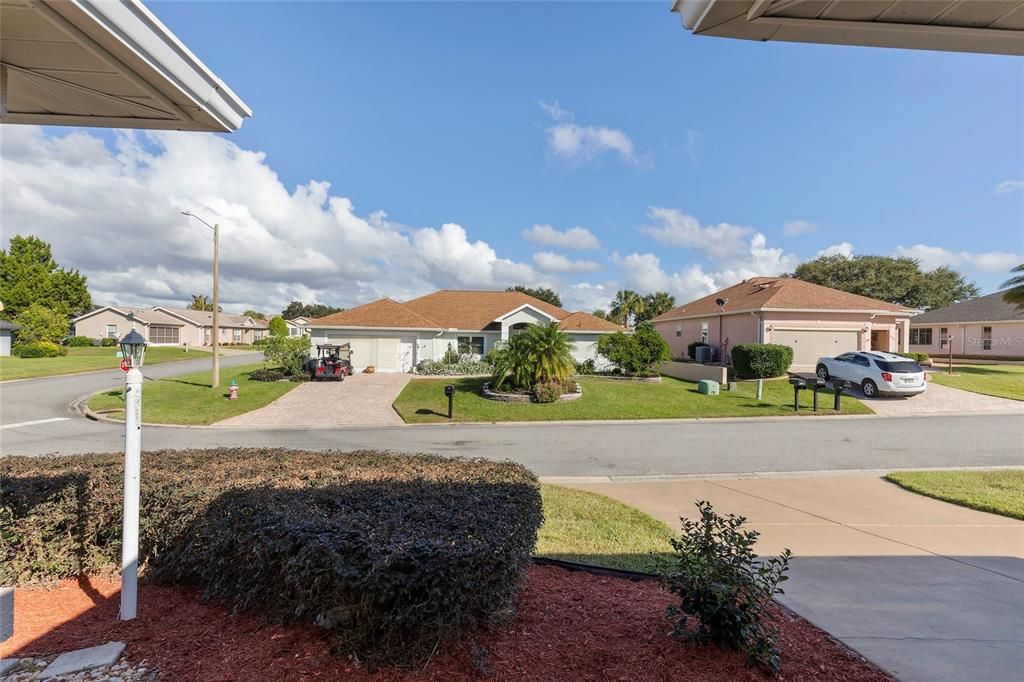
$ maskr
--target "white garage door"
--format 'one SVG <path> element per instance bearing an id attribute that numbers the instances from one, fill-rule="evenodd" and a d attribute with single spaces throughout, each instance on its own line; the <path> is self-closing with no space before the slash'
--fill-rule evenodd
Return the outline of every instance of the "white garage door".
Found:
<path id="1" fill-rule="evenodd" d="M 854 330 L 833 331 L 819 330 L 777 330 L 772 330 L 771 343 L 790 346 L 794 351 L 793 369 L 813 369 L 818 359 L 823 356 L 833 356 L 846 352 L 857 350 L 858 332 Z"/>
<path id="2" fill-rule="evenodd" d="M 397 364 L 398 346 L 399 340 L 396 338 L 377 338 L 377 364 L 376 369 L 385 372 L 395 372 L 398 368 Z"/>

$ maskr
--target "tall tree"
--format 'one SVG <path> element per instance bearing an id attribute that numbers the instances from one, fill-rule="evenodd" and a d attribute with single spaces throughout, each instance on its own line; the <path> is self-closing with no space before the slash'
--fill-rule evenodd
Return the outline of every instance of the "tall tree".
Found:
<path id="1" fill-rule="evenodd" d="M 628 327 L 634 327 L 641 319 L 641 317 L 644 313 L 646 303 L 644 297 L 632 290 L 619 290 L 615 298 L 612 302 L 612 306 L 610 312 L 610 319 L 616 322 L 623 324 Z"/>
<path id="2" fill-rule="evenodd" d="M 606 310 L 602 309 L 594 309 L 591 314 L 598 318 L 607 320 L 610 319 L 608 314 Z"/>
<path id="3" fill-rule="evenodd" d="M 948 305 L 977 296 L 980 292 L 979 288 L 956 271 L 944 266 L 930 271 L 922 271 L 918 260 L 910 258 L 867 255 L 850 257 L 837 255 L 822 257 L 800 264 L 790 276 L 803 280 L 840 290 L 914 308 L 931 309 Z"/>
<path id="4" fill-rule="evenodd" d="M 205 295 L 192 295 L 192 301 L 188 304 L 187 309 L 199 311 L 204 311 L 213 312 L 213 304 L 209 297 Z M 223 308 L 219 306 L 219 312 L 223 312 Z"/>
<path id="5" fill-rule="evenodd" d="M 265 314 L 261 312 L 254 310 L 249 309 L 242 314 L 255 320 L 265 320 L 266 318 Z"/>
<path id="6" fill-rule="evenodd" d="M 561 307 L 562 303 L 559 295 L 552 289 L 544 287 L 533 288 L 522 285 L 517 285 L 512 287 L 508 287 L 505 291 L 515 291 L 523 293 L 548 303 L 557 307 Z"/>
<path id="7" fill-rule="evenodd" d="M 315 318 L 324 317 L 334 313 L 343 311 L 345 309 L 317 303 L 313 304 L 308 304 L 298 301 L 292 301 L 282 310 L 282 315 L 287 321 L 299 317 Z"/>
<path id="8" fill-rule="evenodd" d="M 644 297 L 644 308 L 642 313 L 638 318 L 637 323 L 644 321 L 650 320 L 675 307 L 675 298 L 667 292 L 655 292 Z"/>
<path id="9" fill-rule="evenodd" d="M 59 312 L 65 316 L 74 317 L 89 311 L 93 303 L 87 288 L 87 279 L 77 271 L 59 267 L 53 257 L 50 244 L 36 237 L 16 235 L 10 238 L 8 250 L 0 250 L 0 299 L 3 303 L 6 316 L 15 317 L 32 304 L 38 304 Z"/>
<path id="10" fill-rule="evenodd" d="M 1007 288 L 1002 297 L 1004 301 L 1015 305 L 1020 309 L 1024 310 L 1024 263 L 1011 269 L 1010 273 L 1017 273 L 1015 276 L 1009 279 L 1000 286 L 1003 288 Z"/>

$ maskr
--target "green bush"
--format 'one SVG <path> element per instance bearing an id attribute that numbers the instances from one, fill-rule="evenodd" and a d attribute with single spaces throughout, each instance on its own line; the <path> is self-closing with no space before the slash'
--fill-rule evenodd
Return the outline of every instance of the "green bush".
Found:
<path id="1" fill-rule="evenodd" d="M 258 369 L 249 373 L 249 377 L 251 380 L 264 382 L 274 382 L 279 381 L 285 378 L 284 372 L 276 369 Z"/>
<path id="2" fill-rule="evenodd" d="M 445 352 L 442 357 L 440 363 L 447 365 L 455 365 L 459 363 L 460 359 L 458 352 L 453 347 L 451 343 L 449 343 Z"/>
<path id="3" fill-rule="evenodd" d="M 682 519 L 682 536 L 670 540 L 674 554 L 662 563 L 661 578 L 666 589 L 679 599 L 667 609 L 673 623 L 675 636 L 700 643 L 714 643 L 745 653 L 751 663 L 761 664 L 774 673 L 779 670 L 779 651 L 776 645 L 777 633 L 766 624 L 764 609 L 775 595 L 784 593 L 778 585 L 786 580 L 791 552 L 787 549 L 780 556 L 761 561 L 753 550 L 760 533 L 743 529 L 745 517 L 729 514 L 722 516 L 716 513 L 709 502 L 697 501 L 700 520 Z M 690 627 L 691 621 L 696 621 L 697 628 Z"/>
<path id="4" fill-rule="evenodd" d="M 268 323 L 268 330 L 271 337 L 287 337 L 289 332 L 287 324 L 283 317 L 279 316 L 274 316 Z"/>
<path id="5" fill-rule="evenodd" d="M 29 343 L 20 343 L 14 346 L 11 350 L 12 355 L 21 358 L 49 358 L 53 357 L 66 356 L 68 352 L 67 348 L 58 345 L 48 341 L 38 341 Z"/>
<path id="6" fill-rule="evenodd" d="M 263 347 L 264 356 L 266 361 L 273 366 L 281 368 L 287 376 L 296 376 L 303 373 L 304 366 L 309 358 L 310 350 L 310 340 L 304 336 L 292 337 L 275 335 L 268 337 L 267 342 Z"/>
<path id="7" fill-rule="evenodd" d="M 568 334 L 558 328 L 557 322 L 549 324 L 532 324 L 524 331 L 511 337 L 504 345 L 493 350 L 488 356 L 493 366 L 493 387 L 499 390 L 506 385 L 514 389 L 528 389 L 539 383 L 560 382 L 569 378 L 576 367 L 572 356 L 572 341 Z"/>
<path id="8" fill-rule="evenodd" d="M 417 374 L 432 376 L 456 376 L 479 375 L 488 375 L 491 371 L 491 365 L 483 361 L 462 361 L 452 364 L 439 361 L 425 361 L 418 366 L 416 370 Z"/>
<path id="9" fill-rule="evenodd" d="M 589 358 L 581 362 L 576 363 L 575 370 L 575 374 L 580 375 L 592 375 L 597 373 L 596 363 L 593 358 Z"/>
<path id="10" fill-rule="evenodd" d="M 118 345 L 118 339 L 107 337 L 101 338 L 101 347 L 112 347 Z"/>
<path id="11" fill-rule="evenodd" d="M 930 362 L 930 357 L 928 353 L 920 352 L 908 352 L 906 353 L 897 353 L 901 356 L 906 358 L 911 359 L 919 363 L 925 363 Z"/>
<path id="12" fill-rule="evenodd" d="M 557 401 L 563 392 L 563 385 L 559 382 L 546 382 L 536 384 L 533 389 L 533 395 L 536 402 L 541 403 L 552 403 Z"/>
<path id="13" fill-rule="evenodd" d="M 20 327 L 15 333 L 16 339 L 19 344 L 29 344 L 39 341 L 58 343 L 66 336 L 69 328 L 69 322 L 67 316 L 61 312 L 50 309 L 38 303 L 34 303 L 22 311 L 15 317 L 14 322 Z"/>
<path id="14" fill-rule="evenodd" d="M 371 662 L 418 663 L 429 657 L 438 644 L 509 615 L 529 561 L 542 517 L 538 481 L 530 471 L 515 463 L 424 455 L 406 456 L 373 452 L 319 453 L 266 449 L 147 452 L 141 492 L 140 563 L 147 578 L 168 582 L 203 585 L 207 594 L 229 599 L 237 608 L 256 610 L 276 620 L 317 623 L 334 633 L 343 649 Z M 123 474 L 121 453 L 47 458 L 13 457 L 0 458 L 0 584 L 17 585 L 71 578 L 84 574 L 113 576 L 119 571 Z"/>
<path id="15" fill-rule="evenodd" d="M 263 338 L 257 339 L 251 344 L 253 347 L 260 348 L 266 346 L 269 340 L 268 336 Z"/>
<path id="16" fill-rule="evenodd" d="M 89 337 L 83 336 L 72 336 L 67 341 L 67 346 L 72 347 L 90 347 L 95 344 L 95 340 Z"/>
<path id="17" fill-rule="evenodd" d="M 687 348 L 687 356 L 691 359 L 696 359 L 696 349 L 700 347 L 710 347 L 710 345 L 706 343 L 698 341 L 688 343 Z"/>
<path id="18" fill-rule="evenodd" d="M 770 344 L 748 343 L 735 345 L 731 351 L 733 365 L 736 373 L 740 378 L 754 379 L 759 378 L 770 378 L 780 376 L 787 372 L 793 360 L 793 349 L 788 346 L 776 344 Z"/>
<path id="19" fill-rule="evenodd" d="M 650 323 L 641 323 L 631 335 L 619 332 L 599 337 L 598 344 L 598 352 L 605 357 L 625 375 L 634 376 L 646 376 L 654 373 L 654 368 L 658 363 L 669 359 L 670 354 L 668 345 Z"/>

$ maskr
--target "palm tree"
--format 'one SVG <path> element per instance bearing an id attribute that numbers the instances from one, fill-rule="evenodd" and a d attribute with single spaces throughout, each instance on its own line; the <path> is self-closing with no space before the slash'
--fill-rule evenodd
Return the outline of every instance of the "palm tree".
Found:
<path id="1" fill-rule="evenodd" d="M 204 295 L 192 295 L 192 300 L 188 307 L 190 310 L 203 311 L 213 311 L 213 306 L 208 297 Z"/>
<path id="2" fill-rule="evenodd" d="M 646 320 L 652 319 L 670 310 L 675 307 L 675 298 L 667 292 L 655 292 L 645 297 L 644 301 L 645 307 L 642 317 Z"/>
<path id="3" fill-rule="evenodd" d="M 517 334 L 493 349 L 488 356 L 493 368 L 493 384 L 495 389 L 501 389 L 506 383 L 515 388 L 530 388 L 532 375 L 529 357 L 528 339 L 526 334 Z"/>
<path id="4" fill-rule="evenodd" d="M 1001 287 L 1008 287 L 1007 291 L 1004 292 L 1002 297 L 1005 302 L 1014 304 L 1020 309 L 1024 309 L 1024 263 L 1010 270 L 1011 273 L 1019 273 L 1002 284 Z"/>
<path id="5" fill-rule="evenodd" d="M 635 291 L 629 290 L 620 290 L 613 301 L 610 314 L 613 320 L 621 322 L 629 327 L 635 325 L 639 318 L 643 314 L 645 307 L 645 302 L 643 297 Z"/>
<path id="6" fill-rule="evenodd" d="M 533 383 L 561 382 L 567 380 L 575 370 L 575 363 L 572 356 L 572 342 L 568 334 L 560 330 L 556 321 L 549 324 L 534 324 L 521 336 L 525 337 L 532 373 Z"/>

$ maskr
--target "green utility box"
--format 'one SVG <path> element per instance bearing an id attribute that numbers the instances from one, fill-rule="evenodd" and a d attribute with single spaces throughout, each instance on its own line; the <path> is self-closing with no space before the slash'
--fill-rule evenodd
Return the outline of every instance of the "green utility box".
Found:
<path id="1" fill-rule="evenodd" d="M 698 389 L 699 393 L 707 395 L 718 395 L 720 390 L 720 385 L 718 382 L 711 380 L 700 380 L 698 383 Z"/>

